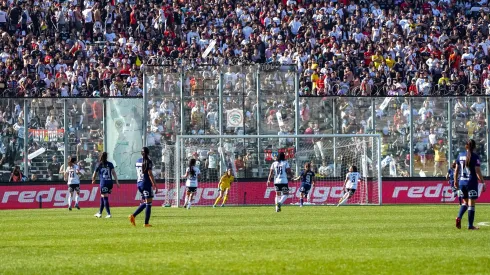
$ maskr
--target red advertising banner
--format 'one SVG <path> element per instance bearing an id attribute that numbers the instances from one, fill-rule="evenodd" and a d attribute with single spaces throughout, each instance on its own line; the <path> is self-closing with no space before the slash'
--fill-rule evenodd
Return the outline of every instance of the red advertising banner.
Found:
<path id="1" fill-rule="evenodd" d="M 10 185 L 0 186 L 0 209 L 26 209 L 39 208 L 41 203 L 43 208 L 48 208 L 67 207 L 67 184 L 27 185 Z M 267 187 L 265 181 L 243 182 L 234 183 L 229 194 L 228 204 L 243 205 L 261 205 L 274 203 L 275 189 L 273 185 Z M 311 202 L 315 204 L 332 204 L 337 203 L 342 194 L 342 182 L 338 182 L 337 186 L 329 186 L 325 183 L 319 183 L 310 191 L 311 195 Z M 121 188 L 114 187 L 111 197 L 111 206 L 135 206 L 140 202 L 141 198 L 135 184 L 121 184 Z M 212 205 L 219 194 L 217 187 L 218 183 L 200 183 L 196 194 L 194 198 L 194 205 Z M 98 207 L 100 200 L 99 189 L 99 185 L 81 184 L 81 189 L 79 201 L 81 207 Z M 294 183 L 290 185 L 290 195 L 287 204 L 299 202 L 300 195 L 299 188 L 299 184 Z M 164 203 L 166 197 L 169 192 L 165 189 L 159 189 L 154 198 L 154 201 Z M 179 197 L 183 205 L 185 186 L 182 185 L 180 189 Z M 352 198 L 349 203 L 358 203 L 360 199 Z M 170 190 L 170 196 L 174 197 L 175 190 Z M 163 187 L 163 183 L 158 186 Z"/>
<path id="2" fill-rule="evenodd" d="M 415 179 L 413 180 L 394 181 L 394 180 L 383 181 L 382 195 L 382 199 L 383 204 L 421 204 L 444 203 L 451 203 L 459 201 L 453 195 L 450 187 L 447 181 L 432 179 Z M 483 185 L 479 184 L 479 196 L 478 203 L 490 203 L 490 189 L 486 192 L 482 192 Z"/>
<path id="3" fill-rule="evenodd" d="M 401 181 L 387 180 L 383 182 L 382 195 L 382 204 L 420 204 L 443 203 L 455 203 L 456 199 L 452 195 L 450 186 L 444 181 L 432 179 L 421 179 L 407 180 Z M 28 209 L 39 208 L 42 202 L 42 208 L 60 208 L 67 207 L 67 184 L 48 184 L 42 185 L 0 185 L 0 209 Z M 264 181 L 252 181 L 248 182 L 240 182 L 233 184 L 229 197 L 228 204 L 243 205 L 261 205 L 274 203 L 275 190 L 272 185 L 267 187 Z M 337 203 L 342 194 L 342 182 L 334 184 L 325 182 L 319 182 L 311 191 L 311 203 L 319 205 Z M 121 188 L 114 187 L 111 197 L 111 206 L 137 206 L 141 199 L 135 183 L 121 184 Z M 201 183 L 195 196 L 194 205 L 212 205 L 218 194 L 217 183 Z M 99 185 L 81 184 L 80 207 L 98 207 L 100 200 Z M 297 203 L 300 197 L 299 184 L 294 183 L 290 185 L 290 195 L 286 203 Z M 367 196 L 357 196 L 348 202 L 354 204 L 359 203 L 360 197 L 364 197 L 369 202 L 377 202 L 377 192 L 368 191 Z M 169 191 L 165 189 L 160 189 L 155 195 L 154 200 L 163 204 Z M 481 194 L 482 185 L 480 185 L 480 197 L 479 202 L 490 203 L 490 190 Z M 182 204 L 184 196 L 185 188 L 182 184 L 179 195 Z M 360 187 L 355 194 L 366 194 Z M 174 190 L 170 190 L 170 196 L 173 197 Z M 158 187 L 163 187 L 162 182 Z"/>

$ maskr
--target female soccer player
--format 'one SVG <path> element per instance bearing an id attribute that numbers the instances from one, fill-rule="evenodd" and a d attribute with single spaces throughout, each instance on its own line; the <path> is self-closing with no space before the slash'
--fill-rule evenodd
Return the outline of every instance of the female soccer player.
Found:
<path id="1" fill-rule="evenodd" d="M 459 230 L 461 227 L 461 220 L 468 209 L 468 230 L 477 230 L 480 228 L 473 225 L 475 214 L 475 206 L 478 195 L 478 181 L 482 182 L 483 186 L 483 193 L 486 189 L 486 184 L 484 183 L 484 179 L 481 173 L 479 156 L 473 152 L 476 147 L 475 140 L 469 139 L 465 146 L 466 152 L 461 152 L 457 159 L 457 164 L 455 169 L 454 186 L 459 189 L 458 194 L 462 199 L 462 203 L 460 207 L 458 216 L 456 219 L 456 226 Z"/>
<path id="2" fill-rule="evenodd" d="M 353 165 L 349 168 L 349 172 L 346 175 L 346 180 L 345 178 L 343 189 L 345 193 L 341 199 L 340 198 L 338 205 L 336 206 L 339 206 L 352 197 L 355 192 L 357 188 L 358 182 L 360 179 L 360 174 L 357 169 L 357 167 Z"/>
<path id="3" fill-rule="evenodd" d="M 136 226 L 135 217 L 139 214 L 145 209 L 145 227 L 152 227 L 149 223 L 150 218 L 151 214 L 152 200 L 154 196 L 153 190 L 158 191 L 152 172 L 152 168 L 153 164 L 149 157 L 149 150 L 147 147 L 143 147 L 141 151 L 142 158 L 138 159 L 136 163 L 136 169 L 138 177 L 137 182 L 137 188 L 141 195 L 143 200 L 140 205 L 134 213 L 129 216 L 129 220 L 133 226 Z"/>
<path id="4" fill-rule="evenodd" d="M 280 212 L 282 204 L 286 201 L 289 192 L 288 183 L 288 179 L 291 178 L 291 169 L 289 163 L 286 161 L 284 152 L 280 152 L 278 156 L 276 161 L 271 165 L 270 172 L 268 177 L 267 186 L 269 186 L 271 178 L 274 174 L 274 182 L 276 193 L 275 202 L 276 208 L 276 212 Z"/>
<path id="5" fill-rule="evenodd" d="M 109 194 L 111 194 L 113 186 L 113 179 L 114 179 L 118 188 L 120 187 L 114 167 L 112 163 L 107 160 L 107 152 L 103 152 L 97 165 L 92 176 L 92 184 L 95 184 L 97 173 L 100 181 L 100 187 L 101 195 L 99 212 L 94 215 L 94 217 L 101 218 L 103 210 L 105 205 L 105 207 L 107 214 L 106 218 L 111 218 L 110 208 L 109 203 Z"/>
<path id="6" fill-rule="evenodd" d="M 184 208 L 190 209 L 191 207 L 191 202 L 194 196 L 198 186 L 198 177 L 200 174 L 200 170 L 196 165 L 196 159 L 191 159 L 189 162 L 188 168 L 186 170 L 186 174 L 182 176 L 182 178 L 186 178 L 186 188 L 187 186 Z"/>
<path id="7" fill-rule="evenodd" d="M 72 208 L 72 201 L 73 193 L 76 192 L 75 203 L 75 207 L 79 210 L 80 210 L 79 203 L 78 205 L 80 190 L 80 180 L 79 176 L 81 172 L 78 165 L 75 164 L 77 160 L 76 157 L 71 157 L 69 160 L 67 168 L 65 170 L 64 175 L 64 179 L 67 181 L 69 194 L 68 199 L 68 208 L 71 212 Z"/>
<path id="8" fill-rule="evenodd" d="M 223 196 L 223 200 L 221 206 L 223 208 L 228 198 L 228 193 L 231 186 L 231 183 L 234 181 L 234 177 L 232 173 L 232 169 L 228 168 L 224 175 L 221 177 L 218 188 L 219 192 L 219 195 L 216 200 L 213 206 L 213 207 L 217 207 L 216 206 Z"/>
<path id="9" fill-rule="evenodd" d="M 305 170 L 301 172 L 300 176 L 297 177 L 292 180 L 297 180 L 301 179 L 301 183 L 300 190 L 301 194 L 300 201 L 300 207 L 304 207 L 303 206 L 304 199 L 308 197 L 308 194 L 312 186 L 314 186 L 314 180 L 315 174 L 311 169 L 311 165 L 308 161 L 304 166 Z"/>

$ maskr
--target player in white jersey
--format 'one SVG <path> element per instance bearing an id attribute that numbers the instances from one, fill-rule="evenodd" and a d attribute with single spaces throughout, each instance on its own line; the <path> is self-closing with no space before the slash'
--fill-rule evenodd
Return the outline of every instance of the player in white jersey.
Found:
<path id="1" fill-rule="evenodd" d="M 289 192 L 288 183 L 288 179 L 292 177 L 291 169 L 289 164 L 285 158 L 285 153 L 281 152 L 278 156 L 276 161 L 271 165 L 270 171 L 267 183 L 268 187 L 272 176 L 274 176 L 274 182 L 276 194 L 275 201 L 276 208 L 276 212 L 280 212 L 282 204 L 286 201 Z"/>
<path id="2" fill-rule="evenodd" d="M 360 172 L 359 174 L 357 167 L 353 165 L 349 169 L 349 173 L 346 174 L 346 178 L 344 182 L 344 186 L 343 187 L 344 193 L 343 197 L 339 200 L 339 202 L 337 206 L 339 206 L 345 202 L 350 198 L 351 198 L 356 191 L 359 182 L 361 178 Z"/>
<path id="3" fill-rule="evenodd" d="M 189 161 L 189 165 L 186 170 L 186 174 L 182 176 L 182 178 L 186 178 L 186 187 L 187 187 L 185 199 L 184 208 L 190 209 L 192 200 L 197 190 L 198 184 L 198 178 L 200 174 L 200 170 L 196 165 L 196 159 L 192 159 Z"/>
<path id="4" fill-rule="evenodd" d="M 67 181 L 69 194 L 68 197 L 68 208 L 71 212 L 72 208 L 72 201 L 73 193 L 76 192 L 75 203 L 75 207 L 79 210 L 80 210 L 79 203 L 78 205 L 80 190 L 80 180 L 79 176 L 81 173 L 80 169 L 79 169 L 78 165 L 75 164 L 77 160 L 76 157 L 70 157 L 69 160 L 67 168 L 65 170 L 64 175 L 64 179 Z"/>

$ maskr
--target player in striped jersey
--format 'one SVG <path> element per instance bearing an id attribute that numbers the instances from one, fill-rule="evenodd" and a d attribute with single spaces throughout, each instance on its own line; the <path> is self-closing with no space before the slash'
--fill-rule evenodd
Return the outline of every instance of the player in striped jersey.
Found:
<path id="1" fill-rule="evenodd" d="M 157 191 L 157 187 L 153 176 L 152 169 L 153 164 L 149 157 L 149 150 L 147 147 L 143 147 L 141 151 L 142 158 L 138 159 L 136 163 L 136 169 L 138 177 L 137 182 L 137 186 L 143 200 L 140 205 L 134 213 L 129 216 L 129 219 L 132 225 L 135 226 L 135 217 L 139 214 L 145 209 L 145 227 L 152 227 L 149 223 L 150 217 L 151 216 L 152 200 L 154 196 L 153 190 Z"/>
<path id="2" fill-rule="evenodd" d="M 358 171 L 357 167 L 353 165 L 349 168 L 349 172 L 346 174 L 346 178 L 344 182 L 344 186 L 343 187 L 344 193 L 343 197 L 339 200 L 339 202 L 337 206 L 339 206 L 345 202 L 350 198 L 353 196 L 356 191 L 358 184 L 359 181 L 361 177 L 360 173 Z"/>
<path id="3" fill-rule="evenodd" d="M 117 177 L 117 175 L 114 169 L 114 165 L 107 160 L 107 152 L 103 152 L 100 158 L 100 160 L 92 176 L 92 184 L 96 183 L 96 177 L 98 174 L 100 181 L 100 189 L 101 195 L 99 212 L 94 215 L 95 217 L 100 218 L 102 214 L 104 207 L 105 207 L 107 214 L 106 218 L 112 218 L 109 204 L 109 194 L 111 194 L 113 186 L 113 178 L 117 186 L 120 187 Z"/>
<path id="4" fill-rule="evenodd" d="M 228 168 L 225 174 L 221 177 L 218 188 L 219 192 L 219 195 L 216 200 L 213 206 L 213 207 L 217 207 L 216 206 L 223 196 L 223 200 L 221 206 L 222 207 L 224 206 L 228 198 L 228 193 L 232 183 L 234 181 L 234 177 L 232 173 L 232 169 Z"/>
<path id="5" fill-rule="evenodd" d="M 198 184 L 198 178 L 200 174 L 200 170 L 196 165 L 196 159 L 192 159 L 189 161 L 189 165 L 186 170 L 186 174 L 182 176 L 182 178 L 186 178 L 186 188 L 187 186 L 184 208 L 190 209 L 192 200 L 197 190 Z"/>
<path id="6" fill-rule="evenodd" d="M 304 166 L 305 170 L 301 172 L 301 175 L 296 178 L 292 180 L 297 180 L 301 179 L 301 183 L 300 190 L 301 194 L 300 203 L 300 207 L 304 206 L 303 205 L 304 199 L 308 197 L 308 193 L 314 184 L 315 174 L 311 169 L 311 165 L 308 161 Z"/>
<path id="7" fill-rule="evenodd" d="M 276 192 L 275 203 L 276 208 L 276 212 L 281 212 L 281 207 L 287 199 L 289 192 L 288 184 L 288 180 L 292 175 L 290 166 L 285 157 L 285 152 L 280 152 L 276 160 L 271 166 L 267 184 L 268 187 L 271 179 L 274 174 L 274 183 Z"/>
<path id="8" fill-rule="evenodd" d="M 64 174 L 64 178 L 67 182 L 69 195 L 68 196 L 68 208 L 71 212 L 72 208 L 72 203 L 73 193 L 76 192 L 75 201 L 75 207 L 79 210 L 80 210 L 79 203 L 78 205 L 79 200 L 80 188 L 80 180 L 79 176 L 81 173 L 79 166 L 75 164 L 77 160 L 76 157 L 71 157 L 69 160 L 67 167 L 65 170 Z"/>

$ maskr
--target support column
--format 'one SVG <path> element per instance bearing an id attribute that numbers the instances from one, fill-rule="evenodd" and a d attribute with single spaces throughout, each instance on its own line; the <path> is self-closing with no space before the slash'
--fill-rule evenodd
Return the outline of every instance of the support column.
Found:
<path id="1" fill-rule="evenodd" d="M 24 100 L 23 112 L 24 110 L 23 117 L 24 124 L 23 131 L 24 142 L 23 147 L 23 151 L 24 167 L 23 172 L 24 176 L 29 177 L 29 170 L 28 163 L 29 165 L 28 156 L 28 125 L 29 125 L 28 121 L 29 105 L 27 99 Z"/>
<path id="2" fill-rule="evenodd" d="M 485 98 L 485 105 L 486 125 L 487 129 L 486 134 L 486 165 L 487 163 L 486 171 L 486 175 L 487 177 L 490 176 L 490 164 L 489 157 L 490 147 L 489 143 L 490 139 L 490 131 L 488 130 L 490 119 L 489 121 L 490 117 L 489 106 L 490 108 L 489 99 L 487 98 Z"/>
<path id="3" fill-rule="evenodd" d="M 410 157 L 410 162 L 409 173 L 410 177 L 413 177 L 414 159 L 414 152 L 413 133 L 413 98 L 410 98 L 409 103 L 410 112 L 409 116 L 410 122 L 410 130 L 409 136 L 410 138 L 409 143 L 410 149 L 409 147 Z"/>
<path id="4" fill-rule="evenodd" d="M 64 126 L 64 149 L 63 166 L 66 170 L 66 168 L 68 164 L 68 158 L 70 145 L 69 142 L 69 132 L 68 111 L 69 107 L 68 100 L 64 98 L 63 102 L 63 106 L 64 114 L 63 112 Z M 62 175 L 59 175 L 60 179 L 62 178 Z M 73 128 L 76 125 L 72 125 Z"/>
<path id="5" fill-rule="evenodd" d="M 295 134 L 297 137 L 300 133 L 299 132 L 299 120 L 300 116 L 299 115 L 300 111 L 299 102 L 299 75 L 296 69 L 295 72 L 294 84 L 295 102 Z M 296 157 L 296 153 L 295 156 L 295 175 L 299 175 L 300 167 L 298 159 Z M 295 152 L 299 152 L 299 142 L 298 138 L 295 138 Z"/>
<path id="6" fill-rule="evenodd" d="M 147 144 L 147 129 L 149 125 L 148 124 L 148 81 L 146 72 L 144 72 L 143 77 L 143 119 L 142 128 L 143 126 L 142 133 L 142 142 L 145 147 Z M 106 150 L 106 135 L 107 137 L 106 128 L 105 112 L 106 110 L 106 100 L 104 100 L 104 150 Z"/>
<path id="7" fill-rule="evenodd" d="M 453 123 L 453 117 L 452 115 L 453 111 L 452 107 L 453 103 L 453 99 L 449 97 L 448 102 L 447 110 L 448 118 L 448 126 L 447 124 L 448 130 L 448 156 L 449 166 L 450 166 L 453 160 L 453 143 L 452 139 L 453 131 L 452 127 Z M 487 130 L 487 134 L 488 136 L 488 132 Z"/>

